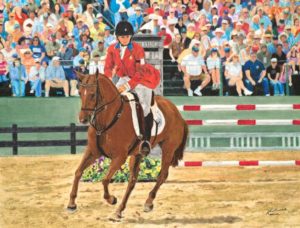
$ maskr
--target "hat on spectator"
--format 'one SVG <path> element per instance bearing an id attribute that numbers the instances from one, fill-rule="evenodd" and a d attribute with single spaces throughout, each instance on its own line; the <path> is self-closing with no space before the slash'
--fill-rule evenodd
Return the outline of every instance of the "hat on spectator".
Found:
<path id="1" fill-rule="evenodd" d="M 275 35 L 271 38 L 274 40 L 278 40 L 278 36 Z"/>
<path id="2" fill-rule="evenodd" d="M 51 59 L 54 61 L 59 61 L 60 59 L 60 57 L 56 56 L 55 56 Z"/>
<path id="3" fill-rule="evenodd" d="M 224 10 L 223 12 L 224 14 L 228 14 L 229 13 L 228 10 Z"/>
<path id="4" fill-rule="evenodd" d="M 160 7 L 158 5 L 154 7 L 154 10 L 160 9 Z"/>
<path id="5" fill-rule="evenodd" d="M 84 65 L 85 61 L 84 63 L 84 59 L 81 59 L 77 62 L 81 65 Z"/>
<path id="6" fill-rule="evenodd" d="M 87 50 L 85 48 L 81 47 L 77 50 L 80 52 L 86 52 Z"/>
<path id="7" fill-rule="evenodd" d="M 186 5 L 182 4 L 181 7 L 182 8 L 186 8 Z"/>
<path id="8" fill-rule="evenodd" d="M 107 25 L 105 28 L 105 30 L 111 30 L 111 28 Z"/>
<path id="9" fill-rule="evenodd" d="M 261 39 L 261 35 L 259 33 L 255 33 L 254 35 L 254 39 Z"/>
<path id="10" fill-rule="evenodd" d="M 47 22 L 46 27 L 50 28 L 53 28 L 54 27 L 51 23 L 48 23 Z"/>
<path id="11" fill-rule="evenodd" d="M 159 20 L 159 16 L 155 14 L 151 14 L 150 16 L 149 14 L 149 19 L 152 20 Z"/>
<path id="12" fill-rule="evenodd" d="M 165 29 L 166 29 L 166 26 L 165 25 L 161 25 L 160 28 L 160 30 Z"/>
<path id="13" fill-rule="evenodd" d="M 103 18 L 103 15 L 100 13 L 99 12 L 96 16 L 96 18 L 99 18 L 97 19 L 102 18 Z"/>
<path id="14" fill-rule="evenodd" d="M 96 19 L 94 19 L 93 22 L 93 24 L 99 24 L 99 21 Z"/>
<path id="15" fill-rule="evenodd" d="M 182 27 L 181 29 L 181 33 L 186 33 L 187 31 L 185 27 Z"/>
<path id="16" fill-rule="evenodd" d="M 277 62 L 277 58 L 273 58 L 272 57 L 271 62 Z"/>
<path id="17" fill-rule="evenodd" d="M 228 21 L 225 19 L 223 19 L 222 22 L 222 24 L 228 24 Z"/>
<path id="18" fill-rule="evenodd" d="M 283 12 L 286 14 L 289 14 L 289 9 L 285 9 Z"/>
<path id="19" fill-rule="evenodd" d="M 68 40 L 64 39 L 63 38 L 62 43 L 63 45 L 67 45 L 68 44 Z"/>
<path id="20" fill-rule="evenodd" d="M 175 18 L 170 19 L 168 21 L 168 25 L 176 25 L 177 23 L 177 19 Z"/>
<path id="21" fill-rule="evenodd" d="M 190 23 L 186 26 L 189 27 L 195 27 L 195 24 L 194 23 Z"/>
<path id="22" fill-rule="evenodd" d="M 288 35 L 284 32 L 279 35 L 279 39 L 281 39 L 284 35 L 287 39 L 288 37 Z"/>
<path id="23" fill-rule="evenodd" d="M 214 15 L 213 18 L 214 19 L 218 19 L 219 18 L 218 15 Z"/>
<path id="24" fill-rule="evenodd" d="M 100 52 L 98 51 L 94 51 L 92 54 L 92 58 L 100 57 Z"/>
<path id="25" fill-rule="evenodd" d="M 216 8 L 214 9 L 218 9 L 217 5 L 213 5 L 211 9 Z"/>
<path id="26" fill-rule="evenodd" d="M 40 63 L 40 60 L 39 59 L 35 59 L 35 63 Z"/>
<path id="27" fill-rule="evenodd" d="M 16 53 L 15 52 L 12 56 L 12 58 L 18 58 L 18 54 Z"/>
<path id="28" fill-rule="evenodd" d="M 75 11 L 75 7 L 73 5 L 69 5 L 68 9 L 66 10 L 69 11 Z"/>
<path id="29" fill-rule="evenodd" d="M 24 50 L 24 54 L 28 54 L 27 53 L 31 54 L 32 52 L 29 48 Z"/>
<path id="30" fill-rule="evenodd" d="M 285 30 L 291 30 L 291 26 L 290 25 L 286 25 L 285 28 Z"/>
<path id="31" fill-rule="evenodd" d="M 224 50 L 225 53 L 229 53 L 231 51 L 230 47 L 225 47 Z"/>
<path id="32" fill-rule="evenodd" d="M 141 11 L 142 10 L 140 6 L 136 6 L 135 9 L 135 11 Z"/>
<path id="33" fill-rule="evenodd" d="M 251 49 L 251 51 L 256 52 L 258 52 L 259 48 L 257 45 L 253 45 Z"/>
<path id="34" fill-rule="evenodd" d="M 211 52 L 218 52 L 218 49 L 217 48 L 213 48 L 212 47 Z"/>
<path id="35" fill-rule="evenodd" d="M 264 34 L 264 38 L 272 38 L 272 34 L 267 32 Z"/>
<path id="36" fill-rule="evenodd" d="M 201 29 L 201 31 L 208 31 L 208 28 L 205 26 L 204 25 Z"/>
<path id="37" fill-rule="evenodd" d="M 103 36 L 99 36 L 101 37 L 98 37 L 98 45 L 100 43 L 104 43 L 104 39 Z"/>
<path id="38" fill-rule="evenodd" d="M 224 32 L 221 28 L 217 28 L 213 33 L 215 35 L 218 33 L 224 34 Z"/>
<path id="39" fill-rule="evenodd" d="M 199 52 L 199 48 L 197 46 L 193 46 L 192 49 L 192 51 L 197 52 Z"/>
<path id="40" fill-rule="evenodd" d="M 68 17 L 70 15 L 66 12 L 64 12 L 63 14 L 62 12 L 62 17 Z"/>
<path id="41" fill-rule="evenodd" d="M 9 13 L 9 16 L 15 16 L 15 14 L 16 13 L 13 12 Z"/>
<path id="42" fill-rule="evenodd" d="M 20 26 L 17 22 L 15 25 L 14 23 L 14 29 L 16 29 L 20 28 Z"/>

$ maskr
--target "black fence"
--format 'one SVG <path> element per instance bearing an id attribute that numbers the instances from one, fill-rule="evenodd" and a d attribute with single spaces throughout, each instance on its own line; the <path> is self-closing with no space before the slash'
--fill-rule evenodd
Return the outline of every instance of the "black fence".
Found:
<path id="1" fill-rule="evenodd" d="M 73 123 L 71 123 L 70 126 L 43 127 L 19 127 L 15 124 L 12 125 L 12 127 L 0 128 L 0 134 L 3 133 L 7 134 L 12 133 L 12 141 L 0 141 L 0 147 L 12 147 L 12 155 L 18 155 L 18 147 L 38 147 L 61 146 L 70 146 L 70 150 L 71 154 L 76 154 L 76 146 L 83 146 L 87 145 L 87 140 L 76 140 L 76 132 L 87 132 L 88 126 L 77 126 Z M 54 140 L 26 141 L 18 141 L 18 133 L 50 133 L 53 132 L 70 132 L 70 140 Z"/>

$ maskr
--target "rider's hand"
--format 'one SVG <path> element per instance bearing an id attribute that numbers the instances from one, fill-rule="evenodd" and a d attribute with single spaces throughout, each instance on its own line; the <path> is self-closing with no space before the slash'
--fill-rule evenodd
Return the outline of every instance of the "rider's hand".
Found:
<path id="1" fill-rule="evenodd" d="M 118 89 L 119 93 L 122 93 L 126 91 L 127 89 L 128 88 L 124 85 L 121 85 Z"/>

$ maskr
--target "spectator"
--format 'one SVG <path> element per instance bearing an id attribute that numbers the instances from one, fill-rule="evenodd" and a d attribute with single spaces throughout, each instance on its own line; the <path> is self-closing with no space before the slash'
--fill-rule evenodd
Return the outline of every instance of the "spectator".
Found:
<path id="1" fill-rule="evenodd" d="M 12 34 L 14 31 L 16 23 L 17 24 L 19 24 L 18 21 L 15 20 L 15 15 L 14 13 L 10 13 L 9 16 L 9 20 L 5 22 L 5 30 L 8 34 Z"/>
<path id="2" fill-rule="evenodd" d="M 5 45 L 4 49 L 1 50 L 1 52 L 4 56 L 4 60 L 5 58 L 9 64 L 12 64 L 14 58 L 13 57 L 15 54 L 16 58 L 18 56 L 16 50 L 16 49 L 11 48 L 10 42 L 9 41 L 5 41 L 5 42 L 4 46 Z"/>
<path id="3" fill-rule="evenodd" d="M 218 56 L 218 52 L 217 48 L 213 48 L 210 55 L 207 59 L 207 67 L 211 76 L 212 80 L 212 90 L 216 90 L 220 88 L 220 68 L 221 64 L 220 59 Z"/>
<path id="4" fill-rule="evenodd" d="M 52 60 L 52 64 L 48 67 L 46 72 L 45 91 L 45 97 L 49 97 L 49 92 L 51 87 L 58 88 L 62 88 L 64 89 L 65 97 L 69 97 L 69 85 L 67 80 L 66 80 L 64 71 L 61 65 L 60 64 L 59 57 L 55 56 Z"/>
<path id="5" fill-rule="evenodd" d="M 21 29 L 22 27 L 23 29 L 23 24 L 26 19 L 28 18 L 27 14 L 26 14 L 22 12 L 22 8 L 20 7 L 16 7 L 14 8 L 15 14 L 15 18 L 19 25 Z"/>
<path id="6" fill-rule="evenodd" d="M 11 82 L 12 96 L 16 97 L 25 96 L 25 86 L 28 80 L 28 79 L 25 68 L 21 63 L 20 59 L 18 58 L 16 58 L 13 63 L 9 68 L 9 73 Z"/>
<path id="7" fill-rule="evenodd" d="M 210 77 L 207 71 L 204 61 L 203 56 L 199 55 L 199 51 L 200 51 L 198 46 L 194 45 L 192 48 L 192 54 L 189 54 L 184 57 L 181 64 L 181 68 L 184 74 L 184 85 L 187 91 L 188 95 L 189 96 L 193 96 L 193 92 L 194 93 L 199 96 L 203 96 L 201 90 L 205 88 L 208 84 L 210 81 Z M 191 84 L 190 80 L 195 79 L 193 78 L 198 78 L 202 81 L 201 85 L 198 86 L 194 92 L 191 88 Z M 203 73 L 204 70 L 204 75 Z"/>
<path id="8" fill-rule="evenodd" d="M 98 53 L 99 54 L 99 58 L 100 58 L 106 55 L 106 49 L 104 47 L 104 41 L 103 37 L 100 37 L 98 41 L 97 42 L 98 44 L 97 45 L 92 52 L 92 56 L 94 53 Z"/>
<path id="9" fill-rule="evenodd" d="M 261 47 L 260 50 L 257 55 L 257 59 L 263 63 L 265 68 L 268 68 L 266 67 L 270 66 L 271 62 L 270 63 L 271 59 L 271 54 L 268 52 L 267 45 L 263 43 L 260 47 Z"/>
<path id="10" fill-rule="evenodd" d="M 191 42 L 191 39 L 187 37 L 187 32 L 186 34 L 187 30 L 186 29 L 182 29 L 181 32 L 181 41 L 183 45 L 184 49 L 187 49 L 189 46 Z"/>
<path id="11" fill-rule="evenodd" d="M 283 96 L 284 94 L 283 86 L 279 80 L 280 73 L 281 69 L 280 68 L 277 64 L 277 60 L 276 58 L 272 58 L 271 60 L 271 64 L 267 69 L 267 76 L 270 82 L 270 84 L 273 89 L 274 96 L 278 96 L 279 95 Z"/>
<path id="12" fill-rule="evenodd" d="M 12 34 L 13 43 L 17 43 L 19 39 L 23 36 L 23 32 L 22 32 L 19 24 L 15 24 L 14 28 L 14 32 Z"/>
<path id="13" fill-rule="evenodd" d="M 32 57 L 35 59 L 39 59 L 40 63 L 42 60 L 46 55 L 46 50 L 44 46 L 41 42 L 38 36 L 34 36 L 32 41 L 32 45 L 29 46 L 31 47 L 29 47 L 33 54 Z M 54 36 L 50 37 L 53 38 L 53 37 Z"/>
<path id="14" fill-rule="evenodd" d="M 105 27 L 104 38 L 104 48 L 107 49 L 114 41 L 115 43 L 115 38 L 114 36 L 110 34 L 111 30 L 109 26 L 107 26 Z"/>
<path id="15" fill-rule="evenodd" d="M 46 54 L 48 58 L 52 59 L 52 57 L 56 56 L 59 50 L 61 45 L 60 44 L 59 42 L 60 40 L 57 41 L 56 36 L 54 33 L 52 36 L 52 40 L 50 40 L 46 43 L 45 48 Z M 40 58 L 39 59 L 41 62 Z M 56 34 L 58 34 L 57 32 Z"/>
<path id="16" fill-rule="evenodd" d="M 20 54 L 21 60 L 22 65 L 24 66 L 26 70 L 26 74 L 29 75 L 30 69 L 35 63 L 33 56 L 33 55 L 30 49 L 27 49 L 24 51 L 25 52 Z"/>
<path id="17" fill-rule="evenodd" d="M 221 28 L 217 28 L 214 33 L 215 37 L 211 40 L 211 42 L 217 44 L 218 47 L 223 46 L 223 45 L 226 40 L 227 39 L 223 39 L 225 38 L 223 37 L 225 33 Z"/>
<path id="18" fill-rule="evenodd" d="M 236 90 L 239 96 L 242 96 L 242 91 L 245 93 L 243 94 L 247 96 L 252 94 L 252 92 L 247 89 L 244 85 L 243 81 L 243 77 L 242 66 L 240 62 L 239 61 L 239 55 L 236 53 L 234 53 L 227 61 L 225 65 L 225 78 L 227 81 L 228 86 L 236 86 Z"/>
<path id="19" fill-rule="evenodd" d="M 141 8 L 140 6 L 136 6 L 134 10 L 135 12 L 135 13 L 129 16 L 128 20 L 131 24 L 133 26 L 135 34 L 138 31 L 142 24 L 144 20 L 141 12 Z"/>
<path id="20" fill-rule="evenodd" d="M 287 58 L 285 53 L 284 53 L 282 49 L 283 49 L 283 45 L 281 44 L 277 44 L 276 49 L 276 53 L 272 54 L 272 58 L 276 58 L 278 62 L 278 64 L 281 68 L 285 62 L 286 63 Z"/>
<path id="21" fill-rule="evenodd" d="M 30 93 L 31 94 L 35 93 L 36 98 L 37 97 L 41 97 L 42 93 L 42 80 L 43 82 L 45 78 L 42 78 L 43 74 L 40 73 L 41 69 L 41 64 L 39 60 L 40 59 L 36 59 L 35 61 L 35 65 L 31 66 L 29 74 L 29 79 L 31 88 Z"/>
<path id="22" fill-rule="evenodd" d="M 0 84 L 4 82 L 6 82 L 10 79 L 7 78 L 8 70 L 8 64 L 4 57 L 4 56 L 2 52 L 0 52 Z"/>
<path id="23" fill-rule="evenodd" d="M 181 42 L 181 36 L 180 34 L 176 34 L 175 36 L 175 40 L 173 41 L 172 42 L 169 47 L 169 54 L 171 58 L 170 67 L 169 66 L 171 76 L 174 76 L 179 73 L 178 72 L 177 60 L 179 56 L 183 50 L 184 48 L 182 43 Z"/>
<path id="24" fill-rule="evenodd" d="M 299 65 L 300 63 L 300 44 L 297 45 L 299 46 L 293 46 L 289 52 L 288 51 L 287 57 L 289 61 L 289 62 L 291 65 L 293 70 L 293 74 L 298 74 L 298 71 L 296 69 L 296 65 Z"/>
<path id="25" fill-rule="evenodd" d="M 269 84 L 268 79 L 264 76 L 266 76 L 266 72 L 263 63 L 258 60 L 257 59 L 257 54 L 255 51 L 251 50 L 250 56 L 250 60 L 249 60 L 245 63 L 244 67 L 246 78 L 245 82 L 247 89 L 253 92 L 257 87 L 262 85 L 265 97 L 266 96 L 270 96 L 269 89 Z"/>

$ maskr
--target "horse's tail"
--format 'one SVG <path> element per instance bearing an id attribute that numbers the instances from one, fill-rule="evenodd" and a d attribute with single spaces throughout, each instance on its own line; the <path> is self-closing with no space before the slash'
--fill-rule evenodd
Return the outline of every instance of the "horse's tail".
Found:
<path id="1" fill-rule="evenodd" d="M 179 166 L 178 165 L 178 161 L 183 159 L 183 155 L 185 147 L 187 141 L 188 131 L 188 127 L 187 123 L 183 120 L 184 126 L 184 130 L 181 144 L 180 145 L 176 150 L 175 152 L 171 163 L 173 167 Z"/>

